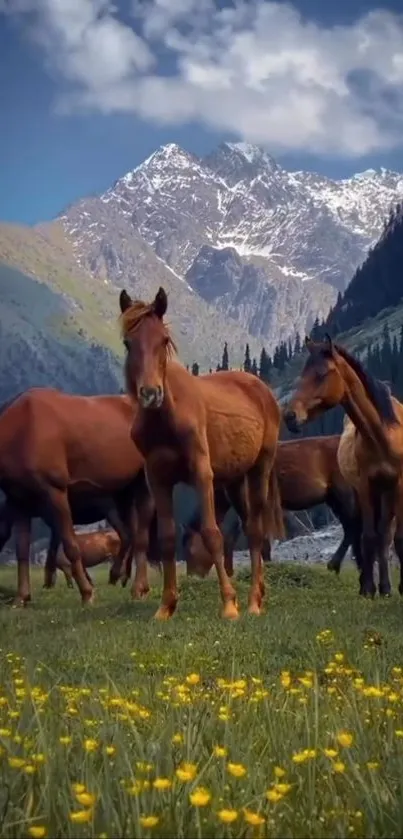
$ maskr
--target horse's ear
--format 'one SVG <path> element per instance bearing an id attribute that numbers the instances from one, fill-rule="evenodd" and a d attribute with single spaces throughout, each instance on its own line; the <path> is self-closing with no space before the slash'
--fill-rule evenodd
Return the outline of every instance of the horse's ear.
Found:
<path id="1" fill-rule="evenodd" d="M 333 354 L 334 347 L 333 346 L 333 342 L 331 337 L 327 332 L 324 337 L 324 342 L 328 351 L 332 354 Z"/>
<path id="2" fill-rule="evenodd" d="M 158 318 L 162 319 L 167 311 L 168 301 L 167 295 L 163 287 L 160 287 L 157 293 L 153 303 L 153 309 L 154 313 Z"/>
<path id="3" fill-rule="evenodd" d="M 127 309 L 132 305 L 132 300 L 131 298 L 126 291 L 127 290 L 122 290 L 119 297 L 119 301 L 121 312 L 123 315 Z"/>
<path id="4" fill-rule="evenodd" d="M 306 336 L 305 339 L 305 345 L 309 352 L 311 352 L 312 351 L 314 342 L 312 340 L 309 336 Z"/>

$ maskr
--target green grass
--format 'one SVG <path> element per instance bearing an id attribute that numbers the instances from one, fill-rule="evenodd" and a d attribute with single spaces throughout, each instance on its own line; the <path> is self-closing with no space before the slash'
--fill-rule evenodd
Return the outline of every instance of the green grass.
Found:
<path id="1" fill-rule="evenodd" d="M 265 615 L 258 619 L 246 615 L 247 574 L 236 581 L 243 615 L 235 625 L 220 620 L 217 580 L 182 580 L 178 613 L 165 625 L 151 620 L 159 599 L 159 580 L 146 603 L 131 603 L 128 591 L 108 587 L 104 570 L 97 577 L 97 599 L 92 609 L 82 610 L 77 592 L 67 590 L 62 577 L 54 591 L 41 590 L 42 574 L 34 571 L 34 602 L 24 611 L 10 610 L 6 593 L 15 587 L 15 570 L 2 570 L 0 712 L 0 836 L 5 837 L 37 836 L 68 837 L 152 837 L 400 837 L 403 830 L 403 711 L 402 604 L 396 593 L 390 601 L 363 602 L 358 596 L 355 572 L 345 568 L 339 581 L 322 569 L 274 565 L 270 570 Z M 198 808 L 190 798 L 200 786 L 206 789 L 207 805 Z M 145 817 L 159 819 L 154 827 Z"/>

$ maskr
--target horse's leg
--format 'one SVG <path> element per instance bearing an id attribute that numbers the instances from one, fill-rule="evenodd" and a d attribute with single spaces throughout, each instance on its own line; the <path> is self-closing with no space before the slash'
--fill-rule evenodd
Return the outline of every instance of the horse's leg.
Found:
<path id="1" fill-rule="evenodd" d="M 136 504 L 137 508 L 134 520 L 135 525 L 131 530 L 131 540 L 134 545 L 135 563 L 135 575 L 131 589 L 131 595 L 132 599 L 141 599 L 147 596 L 149 592 L 148 569 L 148 553 L 150 542 L 150 530 L 155 510 L 154 500 L 149 491 L 145 479 L 140 496 L 137 496 Z M 175 545 L 174 547 L 174 563 L 175 561 Z"/>
<path id="2" fill-rule="evenodd" d="M 362 527 L 361 546 L 362 562 L 360 574 L 360 595 L 374 597 L 376 590 L 373 574 L 374 564 L 377 553 L 377 536 L 375 528 L 375 517 L 373 504 L 373 500 L 371 496 L 371 486 L 365 477 L 360 481 L 359 496 L 359 504 L 362 517 Z"/>
<path id="3" fill-rule="evenodd" d="M 163 590 L 161 603 L 154 617 L 158 620 L 167 620 L 172 617 L 176 609 L 178 598 L 175 553 L 176 546 L 174 510 L 173 505 L 173 493 L 174 485 L 169 483 L 161 483 L 159 475 L 147 470 L 147 477 L 151 492 L 153 496 L 157 513 L 159 536 L 163 568 Z"/>
<path id="4" fill-rule="evenodd" d="M 377 510 L 376 532 L 377 534 L 377 553 L 379 572 L 379 583 L 378 587 L 380 596 L 385 597 L 391 597 L 391 587 L 389 575 L 389 551 L 391 539 L 391 530 L 395 516 L 395 510 L 399 508 L 397 503 L 398 495 L 398 488 L 395 483 L 381 487 L 375 483 L 374 493 Z"/>
<path id="5" fill-rule="evenodd" d="M 229 499 L 229 493 L 220 487 L 217 487 L 214 494 L 216 521 L 220 530 L 226 515 L 231 505 Z M 224 567 L 228 576 L 232 577 L 234 573 L 233 564 L 233 554 L 234 546 L 231 533 L 223 536 Z"/>
<path id="6" fill-rule="evenodd" d="M 17 569 L 18 582 L 17 589 L 17 595 L 14 601 L 14 606 L 24 606 L 31 600 L 30 579 L 30 557 L 31 535 L 31 518 L 27 515 L 17 512 L 15 519 L 16 545 Z"/>
<path id="7" fill-rule="evenodd" d="M 83 604 L 92 602 L 93 598 L 93 587 L 89 582 L 84 569 L 80 550 L 75 534 L 67 492 L 53 487 L 47 489 L 47 499 L 50 505 L 51 513 L 58 536 L 63 546 L 64 553 L 71 564 L 72 574 L 80 592 Z"/>
<path id="8" fill-rule="evenodd" d="M 269 485 L 269 478 L 274 458 L 269 453 L 265 453 L 247 475 L 249 502 L 249 514 L 246 531 L 248 538 L 251 563 L 251 583 L 248 610 L 250 614 L 260 615 L 262 603 L 265 592 L 262 559 L 262 551 L 264 532 L 264 518 L 265 508 L 268 503 Z"/>
<path id="9" fill-rule="evenodd" d="M 328 570 L 333 571 L 338 575 L 340 572 L 342 563 L 349 548 L 353 541 L 352 529 L 353 516 L 349 511 L 347 507 L 347 498 L 344 498 L 341 494 L 339 495 L 334 492 L 329 492 L 326 498 L 326 503 L 330 508 L 342 526 L 343 530 L 343 538 L 337 549 L 327 564 Z"/>
<path id="10" fill-rule="evenodd" d="M 217 573 L 223 605 L 222 614 L 223 618 L 234 619 L 238 618 L 239 614 L 235 591 L 225 568 L 223 553 L 223 537 L 216 520 L 214 497 L 213 473 L 211 467 L 208 445 L 206 440 L 205 448 L 194 460 L 192 471 L 194 484 L 198 492 L 201 504 L 201 527 L 200 534 L 206 549 L 211 554 Z"/>
<path id="11" fill-rule="evenodd" d="M 51 536 L 44 568 L 44 582 L 43 589 L 49 589 L 55 587 L 57 572 L 57 552 L 60 543 L 58 533 L 51 529 Z"/>
<path id="12" fill-rule="evenodd" d="M 403 595 L 403 506 L 402 508 L 403 500 L 401 498 L 398 509 L 399 511 L 396 517 L 396 527 L 393 541 L 395 550 L 399 561 L 400 571 L 400 579 L 398 588 L 400 595 Z"/>
<path id="13" fill-rule="evenodd" d="M 110 525 L 117 533 L 121 543 L 118 554 L 111 565 L 109 573 L 109 583 L 114 585 L 121 579 L 122 586 L 125 587 L 131 575 L 131 560 L 132 556 L 129 557 L 129 552 L 131 547 L 130 538 L 126 524 L 124 521 L 124 515 L 116 505 L 112 505 L 108 511 L 106 519 Z"/>
<path id="14" fill-rule="evenodd" d="M 3 549 L 11 537 L 14 520 L 13 512 L 9 505 L 7 501 L 2 504 L 0 511 L 0 554 Z"/>

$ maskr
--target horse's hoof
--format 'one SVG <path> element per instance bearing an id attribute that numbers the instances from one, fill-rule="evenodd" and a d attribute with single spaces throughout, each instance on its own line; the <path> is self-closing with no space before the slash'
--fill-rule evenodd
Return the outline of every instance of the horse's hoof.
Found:
<path id="1" fill-rule="evenodd" d="M 94 598 L 95 600 L 94 591 L 90 591 L 92 592 L 87 592 L 82 594 L 82 605 L 85 606 L 90 606 L 94 604 Z"/>
<path id="2" fill-rule="evenodd" d="M 142 600 L 146 599 L 149 593 L 149 588 L 141 588 L 143 589 L 138 589 L 131 592 L 132 601 L 133 600 Z"/>
<path id="3" fill-rule="evenodd" d="M 170 619 L 174 613 L 176 607 L 161 605 L 158 609 L 154 616 L 154 620 L 161 621 L 166 621 Z"/>
<path id="4" fill-rule="evenodd" d="M 227 601 L 224 605 L 222 611 L 222 618 L 230 620 L 237 620 L 239 617 L 239 612 L 238 607 L 236 602 L 232 601 Z"/>
<path id="5" fill-rule="evenodd" d="M 249 615 L 260 616 L 261 614 L 261 608 L 257 602 L 253 603 L 251 603 L 248 607 L 248 613 Z"/>
<path id="6" fill-rule="evenodd" d="M 393 595 L 392 594 L 390 590 L 383 591 L 380 589 L 379 588 L 379 593 L 380 597 L 385 598 L 389 598 Z"/>
<path id="7" fill-rule="evenodd" d="M 403 584 L 401 583 L 399 583 L 398 590 L 400 595 L 403 595 Z"/>
<path id="8" fill-rule="evenodd" d="M 16 609 L 21 608 L 25 608 L 31 600 L 31 596 L 29 595 L 25 597 L 20 597 L 22 596 L 17 595 L 14 599 L 12 603 L 12 608 Z"/>

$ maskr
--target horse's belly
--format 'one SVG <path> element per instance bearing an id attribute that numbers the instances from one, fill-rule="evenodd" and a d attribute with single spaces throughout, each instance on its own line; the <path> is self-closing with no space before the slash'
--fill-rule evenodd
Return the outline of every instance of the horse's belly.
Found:
<path id="1" fill-rule="evenodd" d="M 252 468 L 258 457 L 262 447 L 262 430 L 257 422 L 244 423 L 229 423 L 219 422 L 214 416 L 208 426 L 208 438 L 211 463 L 215 478 L 223 481 L 235 479 L 242 476 Z"/>

